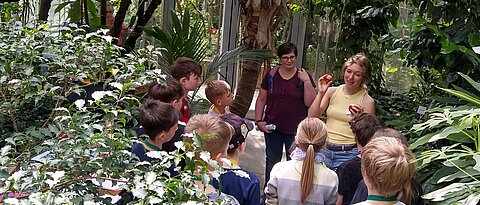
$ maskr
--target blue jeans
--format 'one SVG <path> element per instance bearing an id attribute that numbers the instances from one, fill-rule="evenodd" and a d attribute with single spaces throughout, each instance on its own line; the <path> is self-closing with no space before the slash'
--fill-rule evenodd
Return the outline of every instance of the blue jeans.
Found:
<path id="1" fill-rule="evenodd" d="M 321 149 L 321 153 L 325 155 L 325 161 L 324 161 L 327 167 L 335 171 L 335 173 L 342 163 L 360 154 L 360 151 L 356 148 L 351 149 L 353 150 L 347 151 L 334 151 L 326 149 Z"/>
<path id="2" fill-rule="evenodd" d="M 273 167 L 276 163 L 281 161 L 283 152 L 283 147 L 285 147 L 286 153 L 286 159 L 290 161 L 290 149 L 292 144 L 294 140 L 294 134 L 284 134 L 277 131 L 273 131 L 272 133 L 264 133 L 265 137 L 266 151 L 266 158 L 265 181 L 265 186 L 270 178 L 270 173 Z"/>

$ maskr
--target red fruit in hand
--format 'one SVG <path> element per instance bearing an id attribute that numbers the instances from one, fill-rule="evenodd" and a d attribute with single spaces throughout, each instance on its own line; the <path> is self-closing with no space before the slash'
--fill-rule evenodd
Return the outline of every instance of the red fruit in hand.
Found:
<path id="1" fill-rule="evenodd" d="M 359 105 L 355 104 L 351 104 L 348 106 L 348 110 L 349 110 L 351 114 L 356 113 L 359 109 Z"/>
<path id="2" fill-rule="evenodd" d="M 329 75 L 325 76 L 325 79 L 329 81 L 332 81 L 333 78 L 332 75 L 328 74 Z"/>

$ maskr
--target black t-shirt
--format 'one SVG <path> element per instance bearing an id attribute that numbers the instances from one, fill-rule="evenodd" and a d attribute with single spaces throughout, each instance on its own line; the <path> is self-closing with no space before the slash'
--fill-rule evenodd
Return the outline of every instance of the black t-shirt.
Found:
<path id="1" fill-rule="evenodd" d="M 342 204 L 350 204 L 353 197 L 357 188 L 357 184 L 363 179 L 361 172 L 361 159 L 357 156 L 346 161 L 339 167 L 338 172 L 339 182 L 338 193 L 343 195 L 343 200 Z"/>

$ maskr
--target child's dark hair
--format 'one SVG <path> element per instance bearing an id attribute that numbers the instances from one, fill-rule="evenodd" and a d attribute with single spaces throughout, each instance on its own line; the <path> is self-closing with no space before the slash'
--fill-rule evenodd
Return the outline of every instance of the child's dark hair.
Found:
<path id="1" fill-rule="evenodd" d="M 193 60 L 187 57 L 179 57 L 171 66 L 171 74 L 174 79 L 179 80 L 183 77 L 189 78 L 191 74 L 198 75 L 196 76 L 201 76 L 202 70 L 202 66 Z"/>
<path id="2" fill-rule="evenodd" d="M 386 127 L 386 125 L 378 118 L 374 115 L 367 113 L 361 113 L 357 115 L 356 115 L 349 123 L 356 140 L 360 145 L 364 147 L 372 138 L 376 131 Z"/>
<path id="3" fill-rule="evenodd" d="M 140 123 L 143 127 L 147 135 L 153 140 L 159 133 L 169 131 L 174 125 L 178 123 L 180 115 L 179 111 L 169 104 L 158 100 L 151 99 L 147 99 L 140 108 Z"/>
<path id="4" fill-rule="evenodd" d="M 286 54 L 292 53 L 293 52 L 297 57 L 297 48 L 295 44 L 288 42 L 280 45 L 277 50 L 277 56 L 280 57 L 281 57 Z"/>
<path id="5" fill-rule="evenodd" d="M 153 98 L 151 99 L 159 100 L 166 103 L 169 103 L 175 100 L 180 100 L 185 95 L 185 91 L 182 85 L 176 80 L 172 79 L 168 79 L 166 84 L 162 84 L 156 83 L 152 84 L 149 88 L 148 94 L 148 98 Z"/>

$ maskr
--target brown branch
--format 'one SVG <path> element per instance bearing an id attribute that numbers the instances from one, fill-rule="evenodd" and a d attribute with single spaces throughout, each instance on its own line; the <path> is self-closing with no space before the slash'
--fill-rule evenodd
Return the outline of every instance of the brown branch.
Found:
<path id="1" fill-rule="evenodd" d="M 61 99 L 58 99 L 56 103 L 55 107 L 50 114 L 50 115 L 45 121 L 42 126 L 42 128 L 43 128 L 47 127 L 48 123 L 52 120 L 55 113 L 55 110 L 61 106 Z"/>
<path id="2" fill-rule="evenodd" d="M 144 8 L 145 1 L 144 1 L 140 4 L 138 9 L 137 12 L 137 22 L 133 30 L 130 34 L 128 38 L 125 43 L 125 49 L 128 51 L 134 50 L 136 41 L 140 36 L 142 32 L 142 28 L 145 27 L 148 22 L 151 18 L 155 11 L 158 7 L 161 4 L 162 0 L 152 0 L 149 5 L 146 11 L 144 12 L 143 8 Z"/>
<path id="3" fill-rule="evenodd" d="M 8 110 L 9 114 L 11 120 L 13 124 L 13 127 L 16 133 L 17 133 L 19 132 L 15 118 L 14 112 L 10 110 L 9 111 Z"/>
<path id="4" fill-rule="evenodd" d="M 121 0 L 119 10 L 116 15 L 114 20 L 114 24 L 110 31 L 112 37 L 113 37 L 117 38 L 113 40 L 113 43 L 117 45 L 118 39 L 120 36 L 121 31 L 124 20 L 129 7 L 131 5 L 132 1 L 130 0 Z"/>
<path id="5" fill-rule="evenodd" d="M 53 0 L 41 0 L 40 3 L 39 16 L 39 20 L 46 21 L 47 21 L 49 15 L 48 13 L 51 7 L 51 4 Z"/>

